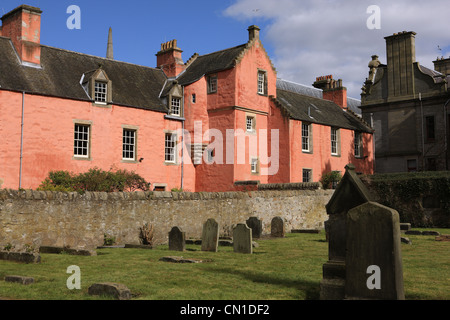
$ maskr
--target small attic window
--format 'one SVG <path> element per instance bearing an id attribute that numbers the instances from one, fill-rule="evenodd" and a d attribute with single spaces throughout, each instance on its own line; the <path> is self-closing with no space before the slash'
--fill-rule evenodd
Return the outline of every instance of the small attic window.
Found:
<path id="1" fill-rule="evenodd" d="M 86 73 L 82 76 L 81 84 L 92 101 L 97 105 L 106 105 L 112 102 L 112 81 L 108 77 L 105 71 L 104 71 L 101 66 L 97 69 Z"/>
<path id="2" fill-rule="evenodd" d="M 96 103 L 105 103 L 106 105 L 107 99 L 107 93 L 108 87 L 106 82 L 95 81 L 94 94 L 94 98 Z"/>

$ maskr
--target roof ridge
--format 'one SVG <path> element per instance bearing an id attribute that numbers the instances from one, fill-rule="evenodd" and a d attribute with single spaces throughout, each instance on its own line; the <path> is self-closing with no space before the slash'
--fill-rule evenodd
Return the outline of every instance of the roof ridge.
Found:
<path id="1" fill-rule="evenodd" d="M 151 69 L 159 71 L 163 71 L 161 69 L 147 66 L 129 62 L 111 59 L 109 59 L 105 57 L 95 56 L 95 55 L 78 52 L 71 50 L 60 48 L 55 47 L 41 44 L 42 47 L 45 47 L 50 49 L 62 51 L 79 55 L 105 60 L 114 62 L 119 63 L 131 65 L 139 67 Z"/>
<path id="2" fill-rule="evenodd" d="M 210 55 L 215 54 L 226 51 L 239 48 L 239 47 L 243 47 L 243 48 L 248 44 L 243 44 L 236 46 L 220 50 L 205 54 L 197 56 L 200 57 L 204 57 Z"/>

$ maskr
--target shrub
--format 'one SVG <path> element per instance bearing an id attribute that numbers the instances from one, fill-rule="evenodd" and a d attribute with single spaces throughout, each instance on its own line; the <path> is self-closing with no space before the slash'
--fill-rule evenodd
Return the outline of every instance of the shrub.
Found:
<path id="1" fill-rule="evenodd" d="M 324 174 L 323 175 L 320 182 L 321 182 L 324 189 L 328 189 L 335 188 L 342 178 L 342 176 L 340 172 L 338 171 L 332 171 Z"/>
<path id="2" fill-rule="evenodd" d="M 152 245 L 153 243 L 154 232 L 154 228 L 153 225 L 147 223 L 142 227 L 140 229 L 140 239 L 142 244 L 145 245 Z"/>
<path id="3" fill-rule="evenodd" d="M 150 184 L 143 178 L 134 172 L 130 172 L 125 170 L 111 171 L 106 171 L 96 168 L 91 168 L 88 172 L 82 173 L 78 175 L 74 175 L 66 171 L 58 171 L 50 172 L 48 177 L 42 182 L 38 189 L 40 191 L 79 192 L 81 193 L 86 191 L 97 192 L 122 192 L 126 191 L 131 192 L 139 190 L 146 191 L 150 190 Z"/>

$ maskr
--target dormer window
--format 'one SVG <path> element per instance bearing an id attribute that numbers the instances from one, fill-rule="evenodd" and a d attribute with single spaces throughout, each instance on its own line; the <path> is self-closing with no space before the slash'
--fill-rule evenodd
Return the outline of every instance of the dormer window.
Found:
<path id="1" fill-rule="evenodd" d="M 168 115 L 169 117 L 173 117 L 182 118 L 184 113 L 183 110 L 184 109 L 183 104 L 184 103 L 183 98 L 183 90 L 181 86 L 180 86 L 175 80 L 165 96 L 164 97 L 165 103 L 167 103 L 168 111 Z"/>
<path id="2" fill-rule="evenodd" d="M 105 103 L 106 105 L 107 99 L 107 89 L 108 87 L 106 82 L 103 82 L 95 81 L 94 96 L 96 104 L 97 103 Z"/>
<path id="3" fill-rule="evenodd" d="M 181 117 L 181 98 L 177 97 L 172 97 L 171 102 L 171 110 L 170 115 L 175 116 Z"/>
<path id="4" fill-rule="evenodd" d="M 99 69 L 87 72 L 83 76 L 81 82 L 82 85 L 90 99 L 94 101 L 94 105 L 106 105 L 112 103 L 112 83 L 105 72 L 100 65 Z"/>

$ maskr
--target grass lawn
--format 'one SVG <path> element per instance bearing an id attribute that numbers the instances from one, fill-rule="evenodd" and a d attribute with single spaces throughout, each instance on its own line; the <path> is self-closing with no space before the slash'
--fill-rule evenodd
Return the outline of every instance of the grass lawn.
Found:
<path id="1" fill-rule="evenodd" d="M 98 255 L 91 257 L 72 256 L 67 254 L 41 254 L 41 264 L 22 264 L 6 261 L 0 261 L 0 298 L 35 300 L 96 300 L 105 298 L 88 296 L 88 287 L 95 283 L 106 282 L 121 283 L 128 287 L 136 300 L 318 300 L 320 293 L 320 282 L 322 278 L 322 265 L 327 261 L 328 245 L 323 232 L 319 234 L 289 234 L 283 239 L 258 240 L 258 246 L 252 255 L 234 254 L 232 247 L 220 247 L 217 253 L 202 252 L 199 245 L 187 245 L 187 252 L 168 251 L 168 246 L 160 246 L 152 250 L 115 248 L 97 250 Z M 407 300 L 450 300 L 450 267 L 449 242 L 436 242 L 434 236 L 419 236 L 407 235 L 413 245 L 402 244 L 405 295 Z M 81 290 L 69 290 L 65 284 L 70 275 L 66 273 L 68 266 L 77 265 L 81 270 Z M 208 260 L 209 262 L 197 264 L 177 264 L 158 261 L 163 256 L 177 256 Z M 4 282 L 5 275 L 20 275 L 34 278 L 36 283 L 26 286 Z M 450 234 L 450 229 L 432 229 L 444 234 Z"/>

